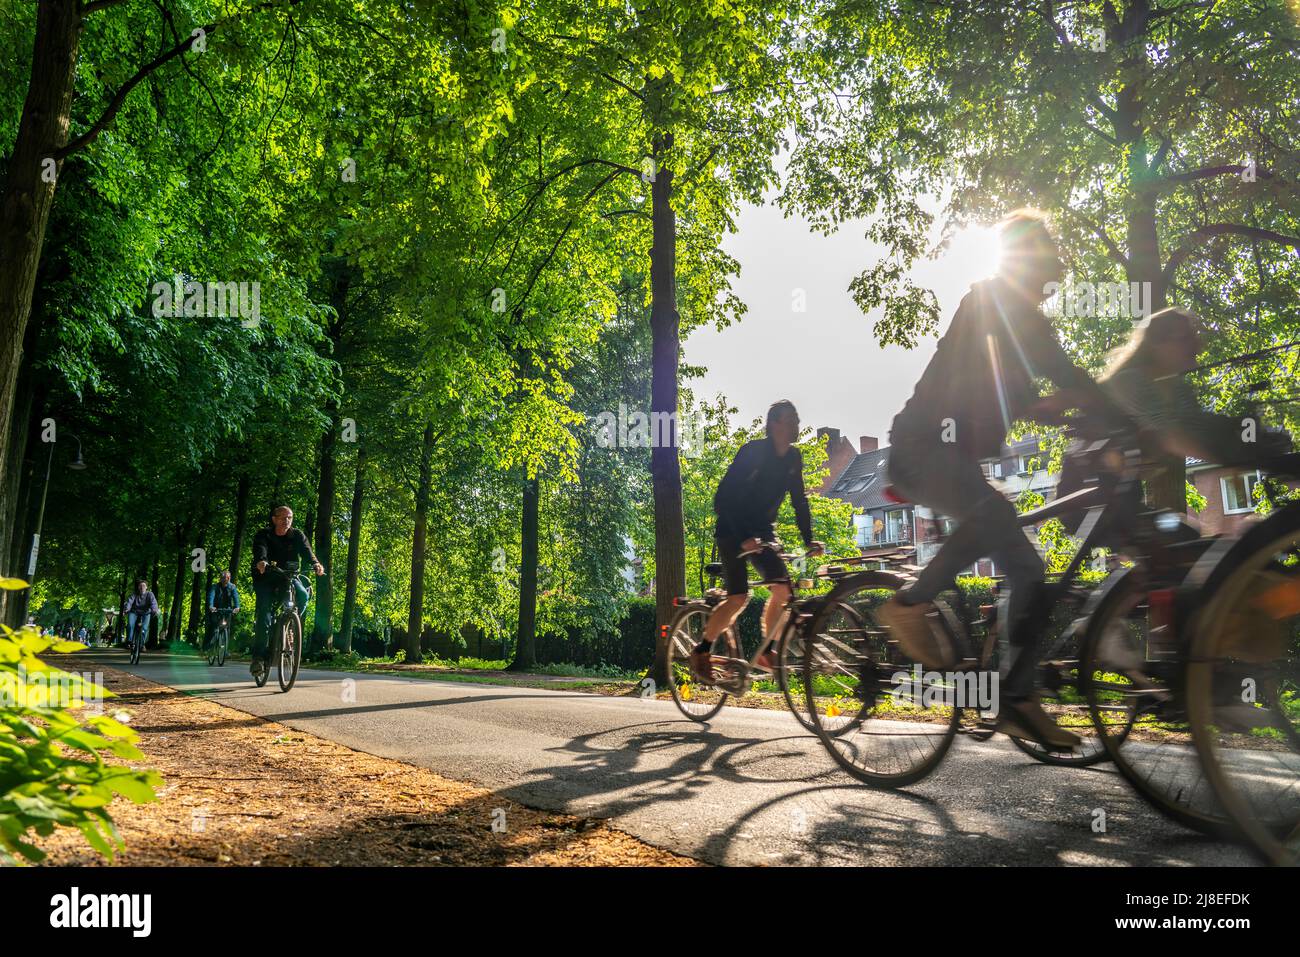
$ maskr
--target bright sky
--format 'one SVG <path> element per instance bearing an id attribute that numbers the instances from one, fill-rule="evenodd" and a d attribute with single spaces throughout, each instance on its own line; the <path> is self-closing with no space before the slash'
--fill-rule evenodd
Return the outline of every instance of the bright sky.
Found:
<path id="1" fill-rule="evenodd" d="M 764 415 L 771 402 L 784 397 L 796 403 L 804 427 L 837 427 L 856 444 L 860 435 L 873 435 L 884 445 L 893 418 L 906 401 L 935 348 L 936 338 L 926 338 L 912 351 L 896 346 L 881 347 L 871 333 L 876 314 L 864 315 L 847 292 L 850 281 L 879 258 L 883 251 L 864 240 L 864 224 L 850 221 L 829 237 L 813 232 L 801 218 L 785 219 L 777 206 L 744 208 L 737 221 L 737 232 L 725 240 L 724 247 L 742 266 L 733 289 L 750 310 L 741 322 L 719 332 L 711 328 L 696 330 L 684 344 L 685 361 L 708 368 L 706 376 L 692 384 L 698 396 L 710 398 L 721 392 L 739 411 L 734 426 Z M 933 290 L 938 299 L 942 333 L 971 283 L 992 273 L 995 245 L 988 230 L 970 229 L 957 236 L 940 259 L 922 261 L 910 274 L 917 285 Z M 806 313 L 794 312 L 796 289 L 806 293 Z"/>

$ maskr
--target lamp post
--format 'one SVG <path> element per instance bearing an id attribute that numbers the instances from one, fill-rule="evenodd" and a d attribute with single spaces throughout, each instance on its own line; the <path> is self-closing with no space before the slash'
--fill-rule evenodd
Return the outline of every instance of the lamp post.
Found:
<path id="1" fill-rule="evenodd" d="M 51 441 L 47 463 L 47 469 L 36 526 L 32 538 L 27 571 L 29 587 L 22 592 L 23 598 L 22 614 L 19 619 L 19 625 L 25 624 L 29 608 L 31 587 L 35 582 L 35 576 L 44 516 L 52 468 L 53 455 L 57 441 Z M 67 467 L 73 470 L 84 470 L 86 466 L 82 454 L 79 437 L 72 433 L 66 433 L 77 442 L 76 458 Z"/>

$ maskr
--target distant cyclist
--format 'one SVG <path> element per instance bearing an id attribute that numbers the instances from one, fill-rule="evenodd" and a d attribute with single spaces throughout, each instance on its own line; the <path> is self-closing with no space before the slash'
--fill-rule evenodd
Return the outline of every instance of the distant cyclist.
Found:
<path id="1" fill-rule="evenodd" d="M 1000 225 L 1002 259 L 997 276 L 971 286 L 908 402 L 892 423 L 888 469 L 891 484 L 905 497 L 957 521 L 958 527 L 913 582 L 880 607 L 878 617 L 908 657 L 938 671 L 956 665 L 957 653 L 941 630 L 930 627 L 927 616 L 932 600 L 977 559 L 991 554 L 1009 582 L 1008 636 L 1012 649 L 1011 669 L 1000 687 L 999 730 L 1055 748 L 1073 748 L 1080 739 L 1055 725 L 1035 696 L 1044 563 L 1020 526 L 1015 506 L 985 479 L 980 462 L 997 456 L 1013 422 L 1031 417 L 1039 400 L 1036 379 L 1046 378 L 1070 395 L 1072 406 L 1095 414 L 1110 424 L 1129 425 L 1129 419 L 1062 350 L 1040 305 L 1065 271 L 1055 244 L 1038 212 L 1013 212 Z"/>
<path id="2" fill-rule="evenodd" d="M 237 614 L 241 609 L 239 592 L 232 580 L 230 570 L 222 569 L 219 574 L 219 580 L 210 587 L 208 594 L 208 613 L 203 646 L 205 650 L 219 618 L 225 614 Z"/>
<path id="3" fill-rule="evenodd" d="M 771 670 L 775 664 L 774 652 L 766 650 L 777 620 L 792 592 L 786 564 L 776 552 L 761 545 L 775 539 L 774 524 L 781 504 L 788 494 L 808 556 L 821 555 L 824 545 L 812 539 L 811 515 L 804 485 L 802 455 L 794 445 L 799 435 L 799 415 L 791 402 L 782 399 L 768 409 L 765 438 L 753 440 L 741 447 L 720 483 L 714 499 L 717 553 L 723 568 L 727 597 L 710 613 L 702 640 L 689 657 L 696 680 L 711 684 L 714 678 L 711 660 L 712 642 L 738 619 L 747 604 L 749 593 L 746 553 L 770 591 L 762 621 L 764 648 L 756 664 Z"/>
<path id="4" fill-rule="evenodd" d="M 123 613 L 127 620 L 126 637 L 130 642 L 137 622 L 140 622 L 141 643 L 147 643 L 151 619 L 159 613 L 159 607 L 155 596 L 144 579 L 138 579 L 134 585 L 134 591 L 124 604 Z"/>
<path id="5" fill-rule="evenodd" d="M 293 512 L 288 506 L 281 505 L 273 511 L 270 524 L 257 532 L 253 541 L 253 584 L 255 600 L 254 642 L 251 657 L 250 671 L 258 678 L 265 671 L 268 648 L 268 634 L 276 608 L 284 587 L 284 580 L 274 573 L 268 574 L 268 563 L 273 562 L 282 570 L 292 562 L 303 560 L 312 565 L 317 576 L 324 576 L 324 568 L 317 559 L 304 533 L 300 529 L 292 528 Z M 293 582 L 298 610 L 304 619 L 311 592 L 295 578 Z"/>

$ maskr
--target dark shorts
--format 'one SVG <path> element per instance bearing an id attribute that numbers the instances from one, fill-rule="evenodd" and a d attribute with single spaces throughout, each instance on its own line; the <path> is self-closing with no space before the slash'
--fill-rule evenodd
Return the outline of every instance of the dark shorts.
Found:
<path id="1" fill-rule="evenodd" d="M 744 595 L 749 593 L 749 585 L 746 559 L 741 557 L 739 543 L 733 540 L 719 537 L 717 543 L 719 560 L 723 567 L 724 584 L 728 595 Z M 789 573 L 785 563 L 778 554 L 768 548 L 748 556 L 748 561 L 752 562 L 763 583 L 790 583 Z"/>

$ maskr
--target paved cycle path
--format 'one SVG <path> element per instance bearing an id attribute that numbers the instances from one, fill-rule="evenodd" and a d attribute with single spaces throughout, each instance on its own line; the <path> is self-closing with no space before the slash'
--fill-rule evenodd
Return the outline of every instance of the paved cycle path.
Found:
<path id="1" fill-rule="evenodd" d="M 821 747 L 787 712 L 726 708 L 706 726 L 686 721 L 670 701 L 303 669 L 292 692 L 255 688 L 242 661 L 214 669 L 194 658 L 147 652 L 138 666 L 130 667 L 124 652 L 99 649 L 78 655 L 368 753 L 428 768 L 446 777 L 480 784 L 533 807 L 603 818 L 648 843 L 717 864 L 994 865 L 1252 865 L 1257 860 L 1243 849 L 1187 831 L 1145 804 L 1107 764 L 1084 770 L 1037 764 L 1000 735 L 984 743 L 960 736 L 940 767 L 925 781 L 899 791 L 869 790 L 839 770 Z M 1105 832 L 1094 831 L 1098 808 L 1105 812 Z"/>

